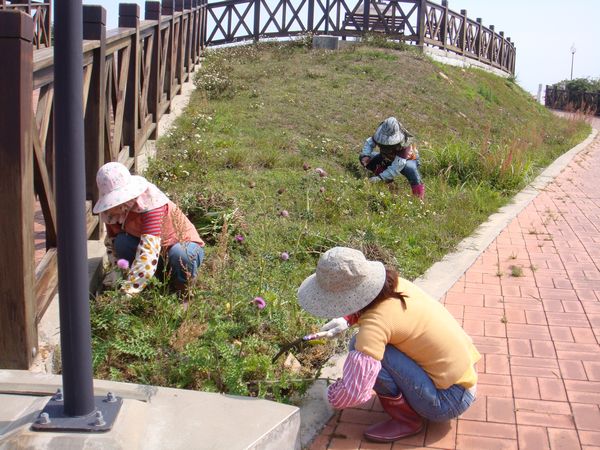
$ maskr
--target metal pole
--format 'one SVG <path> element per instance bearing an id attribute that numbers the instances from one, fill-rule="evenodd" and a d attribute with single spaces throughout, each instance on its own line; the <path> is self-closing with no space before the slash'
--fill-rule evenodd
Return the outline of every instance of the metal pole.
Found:
<path id="1" fill-rule="evenodd" d="M 62 370 L 65 415 L 73 417 L 88 415 L 94 411 L 93 381 L 91 347 L 91 335 L 87 265 L 87 241 L 85 207 L 86 194 L 84 152 L 84 129 L 82 99 L 83 80 L 82 27 L 82 0 L 56 0 L 55 8 L 54 86 L 55 94 L 55 154 L 56 196 L 58 275 L 61 340 Z"/>
<path id="2" fill-rule="evenodd" d="M 576 51 L 576 49 L 573 43 L 570 49 L 570 50 L 572 54 L 571 72 L 571 76 L 570 78 L 572 81 L 573 77 L 573 73 L 574 59 L 574 55 Z"/>

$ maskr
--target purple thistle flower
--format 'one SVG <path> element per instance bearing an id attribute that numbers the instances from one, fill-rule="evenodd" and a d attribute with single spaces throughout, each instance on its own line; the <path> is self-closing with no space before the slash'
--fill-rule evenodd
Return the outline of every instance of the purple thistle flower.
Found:
<path id="1" fill-rule="evenodd" d="M 261 297 L 255 297 L 252 301 L 252 303 L 254 303 L 258 309 L 262 310 L 263 309 L 266 307 L 266 303 L 264 299 Z"/>
<path id="2" fill-rule="evenodd" d="M 280 255 L 280 259 L 283 261 L 287 261 L 289 258 L 289 254 L 286 252 L 282 252 Z"/>
<path id="3" fill-rule="evenodd" d="M 238 235 L 235 236 L 235 241 L 239 243 L 242 243 L 244 240 L 245 239 L 243 235 L 238 234 Z"/>
<path id="4" fill-rule="evenodd" d="M 129 268 L 129 264 L 128 260 L 124 259 L 120 259 L 117 261 L 117 265 L 120 269 L 125 270 L 126 270 Z"/>
<path id="5" fill-rule="evenodd" d="M 280 210 L 280 215 L 285 218 L 289 217 L 289 212 L 286 210 L 282 210 L 281 212 Z"/>
<path id="6" fill-rule="evenodd" d="M 321 168 L 316 168 L 315 171 L 320 177 L 325 177 L 327 176 L 327 172 Z"/>

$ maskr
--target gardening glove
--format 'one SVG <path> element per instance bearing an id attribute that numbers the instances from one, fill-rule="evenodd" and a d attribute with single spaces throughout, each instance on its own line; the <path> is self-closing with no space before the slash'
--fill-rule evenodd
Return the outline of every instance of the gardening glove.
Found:
<path id="1" fill-rule="evenodd" d="M 330 338 L 335 336 L 341 333 L 349 328 L 347 320 L 343 317 L 333 319 L 324 325 L 320 330 L 321 331 L 317 334 L 321 337 L 325 337 Z"/>
<path id="2" fill-rule="evenodd" d="M 369 180 L 372 183 L 377 183 L 383 181 L 381 177 L 377 176 L 373 176 L 375 177 L 370 177 Z"/>
<path id="3" fill-rule="evenodd" d="M 122 287 L 123 292 L 130 295 L 137 294 L 142 291 L 147 284 L 149 279 L 153 276 L 156 270 L 160 251 L 161 238 L 150 234 L 142 234 L 137 249 L 135 259 L 132 264 L 127 278 Z"/>

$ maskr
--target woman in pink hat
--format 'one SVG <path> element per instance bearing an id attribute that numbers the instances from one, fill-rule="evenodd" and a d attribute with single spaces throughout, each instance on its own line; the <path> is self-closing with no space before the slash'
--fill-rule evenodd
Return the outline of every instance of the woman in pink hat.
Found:
<path id="1" fill-rule="evenodd" d="M 474 365 L 481 357 L 470 338 L 444 306 L 428 295 L 413 283 L 398 276 L 397 272 L 377 261 L 368 261 L 361 251 L 343 247 L 335 247 L 321 255 L 315 273 L 304 280 L 298 291 L 299 306 L 317 317 L 334 318 L 321 329 L 320 336 L 332 337 L 354 324 L 358 325 L 358 332 L 350 342 L 348 355 L 343 368 L 343 377 L 328 387 L 328 400 L 334 408 L 352 407 L 368 401 L 375 391 L 385 412 L 391 417 L 387 420 L 367 427 L 363 432 L 366 439 L 377 442 L 392 442 L 421 431 L 425 419 L 438 422 L 449 420 L 463 413 L 475 400 L 477 374 Z"/>
<path id="2" fill-rule="evenodd" d="M 160 274 L 165 259 L 171 272 L 171 280 L 175 290 L 182 291 L 188 282 L 195 277 L 204 257 L 204 243 L 194 226 L 178 207 L 172 202 L 156 186 L 140 176 L 131 175 L 125 166 L 117 162 L 110 162 L 100 167 L 96 178 L 100 197 L 93 210 L 106 225 L 107 237 L 105 241 L 109 262 L 114 265 L 119 258 L 129 261 L 129 272 L 121 288 L 128 296 L 141 292 L 158 269 Z"/>
<path id="3" fill-rule="evenodd" d="M 414 138 L 400 123 L 395 117 L 389 117 L 379 125 L 373 136 L 367 139 L 359 156 L 360 164 L 374 174 L 368 179 L 372 182 L 391 182 L 401 174 L 409 181 L 413 195 L 423 200 L 425 193 L 425 187 L 419 170 L 420 162 L 419 154 L 414 144 Z M 374 151 L 379 146 L 379 152 Z"/>

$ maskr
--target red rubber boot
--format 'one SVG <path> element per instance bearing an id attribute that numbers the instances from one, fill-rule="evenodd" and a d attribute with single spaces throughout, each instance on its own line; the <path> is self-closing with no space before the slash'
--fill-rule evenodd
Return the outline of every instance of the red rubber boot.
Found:
<path id="1" fill-rule="evenodd" d="M 405 400 L 402 394 L 397 397 L 378 396 L 383 409 L 392 417 L 389 420 L 372 425 L 365 430 L 363 434 L 366 439 L 375 442 L 393 442 L 399 439 L 419 433 L 422 429 L 424 423 L 423 418 L 416 413 Z"/>
<path id="2" fill-rule="evenodd" d="M 418 199 L 424 200 L 425 191 L 425 187 L 424 184 L 419 184 L 417 185 L 413 185 L 411 186 L 412 192 L 414 196 L 420 198 Z"/>

